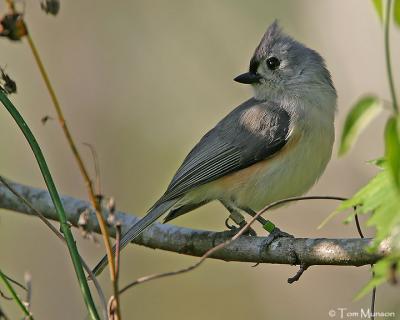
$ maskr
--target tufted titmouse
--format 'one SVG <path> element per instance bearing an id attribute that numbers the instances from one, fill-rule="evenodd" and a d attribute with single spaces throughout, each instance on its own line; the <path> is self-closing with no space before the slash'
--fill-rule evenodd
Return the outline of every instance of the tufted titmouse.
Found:
<path id="1" fill-rule="evenodd" d="M 334 119 L 336 107 L 336 92 L 323 59 L 316 51 L 310 49 L 283 33 L 276 20 L 267 30 L 251 58 L 249 71 L 233 79 L 240 83 L 251 84 L 254 90 L 254 97 L 241 104 L 224 118 L 200 140 L 187 156 L 176 173 L 163 196 L 150 208 L 146 216 L 129 228 L 122 238 L 120 244 L 121 249 L 137 237 L 151 224 L 166 213 L 165 221 L 169 221 L 214 200 L 218 200 L 229 210 L 234 221 L 240 225 L 244 222 L 241 212 L 254 213 L 274 201 L 303 194 L 313 185 L 323 172 L 330 158 L 334 139 Z M 108 262 L 105 256 L 94 269 L 94 274 L 99 274 Z M 286 235 L 273 225 L 270 236 L 274 237 Z"/>

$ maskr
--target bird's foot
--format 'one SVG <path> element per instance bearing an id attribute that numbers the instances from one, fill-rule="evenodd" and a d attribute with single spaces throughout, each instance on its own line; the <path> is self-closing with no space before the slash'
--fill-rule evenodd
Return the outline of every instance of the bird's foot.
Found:
<path id="1" fill-rule="evenodd" d="M 230 218 L 228 217 L 225 221 L 225 226 L 235 235 L 242 229 L 247 225 L 246 221 L 244 220 L 240 222 L 238 226 L 232 225 L 230 225 L 228 221 L 229 221 Z M 253 230 L 250 226 L 245 232 L 244 235 L 253 236 L 257 236 L 257 234 L 254 229 Z"/>
<path id="2" fill-rule="evenodd" d="M 278 238 L 286 237 L 290 238 L 294 238 L 294 236 L 288 233 L 282 231 L 278 228 L 276 227 L 275 226 L 264 242 L 264 245 L 267 247 Z"/>

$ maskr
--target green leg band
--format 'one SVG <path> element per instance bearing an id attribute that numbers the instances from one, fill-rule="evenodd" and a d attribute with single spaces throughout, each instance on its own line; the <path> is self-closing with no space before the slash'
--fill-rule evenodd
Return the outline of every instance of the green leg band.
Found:
<path id="1" fill-rule="evenodd" d="M 277 227 L 270 221 L 268 219 L 265 224 L 263 226 L 264 229 L 270 233 Z"/>

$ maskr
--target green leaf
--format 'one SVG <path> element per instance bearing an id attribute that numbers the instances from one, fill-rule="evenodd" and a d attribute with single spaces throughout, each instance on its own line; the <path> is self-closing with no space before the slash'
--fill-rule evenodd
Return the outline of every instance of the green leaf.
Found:
<path id="1" fill-rule="evenodd" d="M 348 114 L 346 119 L 342 133 L 339 150 L 339 156 L 344 155 L 352 146 L 360 133 L 378 114 L 381 110 L 381 104 L 378 98 L 374 96 L 365 96 L 358 101 L 352 108 Z"/>
<path id="2" fill-rule="evenodd" d="M 381 171 L 365 186 L 350 199 L 345 201 L 337 208 L 335 212 L 341 212 L 350 208 L 357 207 L 357 213 L 362 214 L 371 213 L 371 217 L 368 221 L 367 225 L 376 228 L 376 234 L 372 245 L 372 249 L 376 249 L 381 241 L 394 236 L 395 230 L 400 229 L 400 198 L 398 190 L 394 184 L 391 174 L 388 169 L 386 169 Z M 353 212 L 349 218 L 353 216 Z"/>
<path id="3" fill-rule="evenodd" d="M 378 16 L 381 22 L 383 21 L 383 7 L 382 0 L 372 0 L 373 5 Z"/>
<path id="4" fill-rule="evenodd" d="M 384 166 L 386 162 L 386 159 L 383 157 L 381 157 L 379 158 L 367 161 L 368 164 L 371 164 L 376 166 L 382 169 Z"/>
<path id="5" fill-rule="evenodd" d="M 340 212 L 353 207 L 360 206 L 357 213 L 363 214 L 368 212 L 380 205 L 380 200 L 382 195 L 387 187 L 388 183 L 387 175 L 386 171 L 381 171 L 365 186 L 360 190 L 351 198 L 347 200 L 342 202 L 336 210 Z"/>
<path id="6" fill-rule="evenodd" d="M 393 179 L 394 183 L 400 192 L 400 141 L 399 130 L 400 126 L 399 119 L 393 116 L 387 122 L 385 130 L 385 156 L 387 160 L 387 165 Z"/>
<path id="7" fill-rule="evenodd" d="M 352 212 L 344 222 L 348 222 L 353 218 L 355 213 L 360 214 L 364 214 L 369 212 L 374 209 L 380 204 L 380 200 L 383 192 L 384 194 L 387 183 L 387 176 L 385 172 L 381 171 L 365 186 L 360 190 L 351 198 L 342 202 L 335 211 L 328 215 L 318 227 L 319 229 L 326 225 L 330 220 L 338 214 L 348 209 L 352 209 L 356 208 L 356 212 Z"/>
<path id="8" fill-rule="evenodd" d="M 395 0 L 394 3 L 393 11 L 394 19 L 395 23 L 400 27 L 400 0 Z"/>

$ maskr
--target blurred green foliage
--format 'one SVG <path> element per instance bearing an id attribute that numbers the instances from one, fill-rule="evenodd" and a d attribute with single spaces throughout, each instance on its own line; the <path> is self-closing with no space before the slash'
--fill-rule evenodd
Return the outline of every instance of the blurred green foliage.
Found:
<path id="1" fill-rule="evenodd" d="M 385 43 L 387 72 L 388 80 L 391 91 L 391 114 L 386 122 L 383 138 L 385 147 L 385 157 L 379 161 L 380 171 L 373 179 L 350 199 L 342 203 L 336 212 L 343 211 L 347 209 L 356 208 L 356 212 L 362 214 L 370 214 L 368 225 L 376 228 L 376 233 L 370 251 L 378 250 L 380 244 L 384 241 L 389 241 L 391 251 L 389 255 L 375 264 L 373 268 L 374 272 L 371 281 L 358 293 L 357 298 L 361 298 L 374 287 L 394 277 L 400 262 L 400 118 L 394 86 L 390 61 L 389 30 L 391 20 L 391 6 L 393 5 L 394 20 L 398 22 L 400 13 L 398 6 L 400 1 L 395 0 L 394 5 L 390 0 L 385 2 L 385 9 L 381 1 L 373 1 L 378 16 L 382 19 L 384 9 L 385 13 L 384 21 L 385 25 Z M 378 103 L 379 98 L 375 96 L 369 96 L 361 99 L 356 103 L 348 114 L 344 125 L 339 153 L 344 154 L 348 151 L 361 131 L 377 113 L 380 108 Z"/>
<path id="2" fill-rule="evenodd" d="M 348 114 L 345 122 L 341 137 L 339 152 L 339 155 L 343 155 L 348 152 L 355 142 L 358 136 L 379 113 L 381 110 L 381 104 L 378 98 L 374 96 L 364 96 L 356 103 Z"/>

